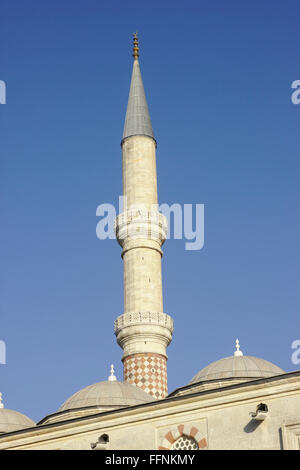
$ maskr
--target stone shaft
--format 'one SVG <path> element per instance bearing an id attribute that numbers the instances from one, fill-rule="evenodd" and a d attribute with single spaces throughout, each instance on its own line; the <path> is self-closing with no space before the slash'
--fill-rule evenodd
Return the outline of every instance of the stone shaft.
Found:
<path id="1" fill-rule="evenodd" d="M 173 329 L 173 322 L 170 316 L 163 313 L 162 274 L 161 270 L 162 246 L 167 234 L 167 223 L 165 217 L 158 212 L 157 205 L 156 146 L 155 140 L 149 136 L 135 135 L 126 138 L 122 143 L 123 169 L 123 193 L 125 204 L 124 212 L 117 217 L 115 227 L 118 241 L 122 248 L 122 255 L 124 266 L 124 314 L 118 317 L 115 323 L 115 332 L 118 343 L 123 349 L 124 380 L 140 387 L 157 399 L 164 398 L 167 394 L 166 348 L 171 341 Z"/>

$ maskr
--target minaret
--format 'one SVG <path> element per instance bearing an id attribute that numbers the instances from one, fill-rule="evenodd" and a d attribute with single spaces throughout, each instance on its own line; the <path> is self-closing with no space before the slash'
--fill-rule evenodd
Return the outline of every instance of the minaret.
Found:
<path id="1" fill-rule="evenodd" d="M 162 277 L 161 270 L 162 246 L 167 234 L 167 225 L 166 218 L 158 212 L 156 164 L 156 145 L 147 104 L 138 60 L 139 52 L 137 33 L 135 33 L 133 52 L 134 59 L 131 83 L 122 141 L 124 212 L 118 215 L 115 225 L 117 239 L 122 248 L 122 255 L 124 266 L 124 313 L 115 320 L 115 332 L 117 340 L 123 351 L 124 380 L 143 389 L 157 399 L 164 398 L 167 394 L 166 348 L 172 340 L 173 322 L 171 317 L 163 312 Z"/>

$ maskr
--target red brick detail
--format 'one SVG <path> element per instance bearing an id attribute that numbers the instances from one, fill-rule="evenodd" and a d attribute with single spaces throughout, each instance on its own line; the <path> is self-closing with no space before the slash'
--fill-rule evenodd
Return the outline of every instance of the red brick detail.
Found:
<path id="1" fill-rule="evenodd" d="M 162 442 L 166 445 L 167 445 L 166 440 L 170 443 L 168 447 L 163 446 L 159 446 L 158 449 L 161 450 L 170 450 L 172 445 L 180 436 L 185 435 L 192 438 L 196 438 L 195 437 L 199 431 L 194 425 L 190 428 L 185 425 L 181 424 L 176 427 L 171 428 L 168 432 L 163 438 L 161 442 Z M 208 447 L 207 441 L 205 437 L 203 438 L 197 442 L 199 449 L 203 449 Z M 180 435 L 178 438 L 178 431 Z M 174 437 L 175 434 L 175 439 Z"/>
<path id="2" fill-rule="evenodd" d="M 198 433 L 198 429 L 196 427 L 192 427 L 190 432 L 190 436 L 193 437 Z"/>
<path id="3" fill-rule="evenodd" d="M 166 440 L 167 439 L 172 445 L 175 440 L 173 436 L 172 432 L 168 432 L 165 436 Z"/>
<path id="4" fill-rule="evenodd" d="M 207 442 L 205 438 L 202 438 L 198 443 L 199 448 L 202 449 L 206 447 L 207 447 Z"/>
<path id="5" fill-rule="evenodd" d="M 139 387 L 151 395 L 156 399 L 161 399 L 166 397 L 168 393 L 167 386 L 167 374 L 166 357 L 162 355 L 154 353 L 140 353 L 134 354 L 128 356 L 123 359 L 124 373 L 124 381 L 131 384 Z"/>
<path id="6" fill-rule="evenodd" d="M 182 424 L 178 426 L 178 430 L 181 435 L 183 434 L 184 426 L 184 424 L 183 426 Z"/>

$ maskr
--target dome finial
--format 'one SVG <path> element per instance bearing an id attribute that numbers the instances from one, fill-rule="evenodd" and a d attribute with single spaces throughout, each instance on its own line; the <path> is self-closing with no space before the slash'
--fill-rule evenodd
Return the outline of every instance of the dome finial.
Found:
<path id="1" fill-rule="evenodd" d="M 2 401 L 2 394 L 0 391 L 0 409 L 4 408 L 4 405 Z"/>
<path id="2" fill-rule="evenodd" d="M 138 33 L 136 32 L 134 33 L 133 34 L 133 54 L 134 60 L 138 60 L 139 54 L 139 48 L 138 44 L 139 42 L 138 37 Z"/>
<path id="3" fill-rule="evenodd" d="M 114 365 L 112 364 L 110 368 L 110 376 L 108 377 L 108 381 L 116 381 L 117 379 L 115 375 L 114 374 Z"/>
<path id="4" fill-rule="evenodd" d="M 240 340 L 236 339 L 236 351 L 234 352 L 234 356 L 243 356 L 243 352 L 240 350 L 240 346 L 239 341 Z"/>

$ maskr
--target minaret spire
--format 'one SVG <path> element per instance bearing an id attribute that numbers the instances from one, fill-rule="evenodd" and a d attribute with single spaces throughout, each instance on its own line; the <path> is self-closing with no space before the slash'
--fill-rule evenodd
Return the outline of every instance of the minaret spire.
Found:
<path id="1" fill-rule="evenodd" d="M 134 38 L 133 55 L 134 59 L 130 89 L 127 108 L 124 127 L 122 142 L 127 138 L 136 135 L 142 135 L 150 137 L 155 141 L 149 112 L 144 89 L 139 63 L 138 59 L 139 55 L 139 50 L 137 33 L 134 33 Z"/>
<path id="2" fill-rule="evenodd" d="M 115 320 L 115 332 L 117 341 L 123 350 L 124 381 L 139 387 L 157 399 L 164 398 L 167 394 L 167 358 L 166 349 L 172 339 L 173 321 L 171 317 L 164 313 L 163 306 L 161 260 L 163 252 L 161 248 L 167 236 L 167 225 L 166 218 L 158 212 L 156 161 L 156 146 L 142 80 L 138 59 L 138 44 L 137 33 L 135 33 L 133 53 L 134 61 L 122 143 L 124 212 L 118 215 L 115 225 L 117 239 L 122 248 L 122 255 L 124 266 L 124 313 Z"/>

